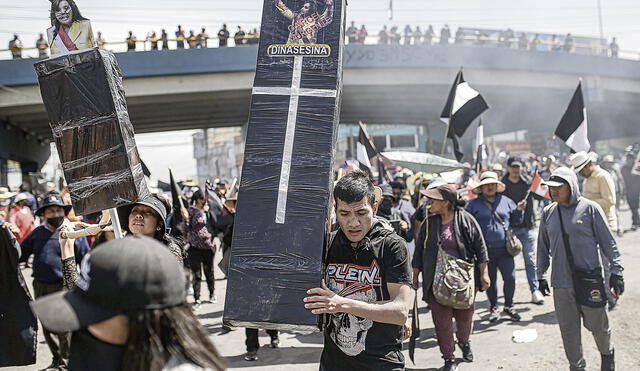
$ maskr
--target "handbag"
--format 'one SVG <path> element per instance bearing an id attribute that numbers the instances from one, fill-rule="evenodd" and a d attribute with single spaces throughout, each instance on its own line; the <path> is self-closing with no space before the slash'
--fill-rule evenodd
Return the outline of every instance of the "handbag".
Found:
<path id="1" fill-rule="evenodd" d="M 591 270 L 579 269 L 575 267 L 572 253 L 569 247 L 570 245 L 569 235 L 565 231 L 563 220 L 559 204 L 557 207 L 563 239 L 563 244 L 567 258 L 572 274 L 576 302 L 581 305 L 594 308 L 600 308 L 606 306 L 607 300 L 602 272 L 602 268 L 598 267 Z"/>
<path id="2" fill-rule="evenodd" d="M 438 250 L 436 266 L 432 290 L 436 301 L 442 305 L 457 309 L 466 309 L 470 308 L 474 301 L 475 291 L 474 268 L 474 264 L 455 257 L 445 252 L 442 248 L 440 242 L 438 242 Z"/>
<path id="3" fill-rule="evenodd" d="M 506 248 L 508 253 L 513 257 L 519 255 L 522 251 L 523 247 L 522 243 L 516 235 L 508 228 L 503 220 L 495 210 L 490 202 L 485 201 L 485 203 L 490 209 L 493 213 L 497 220 L 502 226 L 505 232 L 506 244 Z"/>

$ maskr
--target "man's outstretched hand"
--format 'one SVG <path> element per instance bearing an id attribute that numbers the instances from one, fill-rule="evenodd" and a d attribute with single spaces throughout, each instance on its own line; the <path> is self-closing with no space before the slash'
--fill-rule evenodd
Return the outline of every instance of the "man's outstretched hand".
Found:
<path id="1" fill-rule="evenodd" d="M 302 300 L 306 303 L 304 308 L 311 309 L 313 314 L 330 314 L 342 312 L 342 305 L 346 303 L 347 299 L 343 298 L 332 291 L 328 288 L 322 279 L 321 287 L 308 290 L 306 294 L 315 295 L 306 297 Z"/>

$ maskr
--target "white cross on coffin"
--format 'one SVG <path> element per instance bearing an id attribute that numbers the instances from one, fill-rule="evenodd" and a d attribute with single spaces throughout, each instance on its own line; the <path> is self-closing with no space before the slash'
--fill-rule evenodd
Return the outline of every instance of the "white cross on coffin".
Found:
<path id="1" fill-rule="evenodd" d="M 286 95 L 290 97 L 285 137 L 281 171 L 278 190 L 278 196 L 276 210 L 275 222 L 279 224 L 284 224 L 285 218 L 288 190 L 293 148 L 299 98 L 301 96 L 324 97 L 336 97 L 337 93 L 335 89 L 316 89 L 300 88 L 303 60 L 303 56 L 295 56 L 294 61 L 291 87 L 254 87 L 251 94 L 272 95 Z"/>

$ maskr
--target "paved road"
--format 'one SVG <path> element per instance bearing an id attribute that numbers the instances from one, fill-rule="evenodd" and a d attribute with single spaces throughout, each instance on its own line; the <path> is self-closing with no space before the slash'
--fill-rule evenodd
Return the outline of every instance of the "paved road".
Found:
<path id="1" fill-rule="evenodd" d="M 476 359 L 473 363 L 460 363 L 460 370 L 556 370 L 569 369 L 564 354 L 552 300 L 548 298 L 544 305 L 531 305 L 522 258 L 517 258 L 517 278 L 516 305 L 523 319 L 519 324 L 503 319 L 494 324 L 487 323 L 488 305 L 485 294 L 479 294 L 477 303 L 473 334 L 471 340 Z M 245 341 L 244 328 L 221 335 L 221 323 L 226 280 L 218 280 L 216 284 L 219 303 L 205 303 L 198 312 L 198 316 L 211 334 L 211 338 L 227 361 L 230 370 L 294 370 L 298 371 L 317 370 L 322 346 L 322 337 L 320 333 L 304 334 L 285 332 L 280 335 L 281 347 L 277 349 L 265 347 L 260 349 L 258 362 L 244 362 Z M 636 267 L 640 266 L 640 231 L 627 233 L 618 239 L 623 258 L 627 290 L 618 307 L 611 314 L 614 341 L 616 345 L 616 359 L 619 370 L 640 370 L 640 362 L 637 353 L 640 342 L 640 323 L 635 309 L 640 305 L 640 274 Z M 408 370 L 436 370 L 443 366 L 435 337 L 431 316 L 422 302 L 419 311 L 422 335 L 417 344 L 415 366 L 408 360 L 408 351 L 404 350 Z M 589 370 L 599 369 L 600 358 L 594 342 L 588 332 L 583 331 L 583 345 Z M 39 370 L 50 364 L 50 354 L 41 334 L 39 334 L 38 363 L 33 366 L 13 368 L 17 370 Z M 536 329 L 538 336 L 532 343 L 517 344 L 512 341 L 513 330 Z M 625 227 L 629 227 L 629 212 L 622 212 L 620 216 Z M 269 344 L 269 337 L 264 331 L 260 331 L 260 342 L 264 345 Z"/>

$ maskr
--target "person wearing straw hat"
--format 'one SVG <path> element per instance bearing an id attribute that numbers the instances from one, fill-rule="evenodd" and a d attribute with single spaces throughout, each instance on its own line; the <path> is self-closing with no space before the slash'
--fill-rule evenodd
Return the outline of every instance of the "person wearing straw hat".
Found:
<path id="1" fill-rule="evenodd" d="M 618 225 L 617 218 L 615 211 L 616 199 L 615 185 L 611 176 L 608 172 L 595 163 L 597 155 L 592 152 L 589 153 L 582 151 L 570 155 L 568 159 L 575 173 L 580 175 L 585 178 L 583 182 L 582 196 L 595 202 L 603 209 L 606 218 L 610 229 L 615 233 Z"/>
<path id="2" fill-rule="evenodd" d="M 165 198 L 158 195 L 152 195 L 147 198 L 131 204 L 121 206 L 117 208 L 120 224 L 120 228 L 128 235 L 142 235 L 156 239 L 167 247 L 180 263 L 183 264 L 183 251 L 178 245 L 177 241 L 166 232 L 166 218 L 172 207 Z M 60 237 L 60 238 L 62 264 L 63 282 L 65 288 L 72 288 L 78 277 L 78 272 L 75 263 L 74 250 L 69 248 L 71 239 Z M 93 246 L 94 248 L 110 240 L 116 239 L 114 233 L 106 231 L 98 234 Z M 62 229 L 68 228 L 65 224 Z"/>
<path id="3" fill-rule="evenodd" d="M 8 208 L 11 202 L 11 197 L 15 196 L 16 192 L 10 192 L 8 188 L 6 187 L 0 187 L 0 219 L 4 219 L 3 220 L 7 217 L 8 213 Z"/>
<path id="4" fill-rule="evenodd" d="M 481 174 L 480 181 L 474 189 L 474 193 L 478 194 L 478 197 L 470 201 L 465 209 L 475 217 L 482 230 L 488 251 L 489 259 L 489 275 L 492 282 L 496 282 L 498 269 L 500 271 L 503 282 L 504 304 L 503 313 L 516 322 L 520 321 L 521 317 L 515 310 L 513 301 L 516 285 L 515 277 L 516 273 L 514 257 L 509 254 L 506 248 L 506 234 L 505 229 L 523 222 L 526 199 L 517 203 L 500 193 L 505 192 L 505 184 L 498 180 L 498 175 L 492 171 L 486 171 Z M 498 305 L 498 296 L 497 287 L 494 283 L 487 291 L 490 304 L 490 313 L 489 322 L 496 322 L 500 317 Z"/>
<path id="5" fill-rule="evenodd" d="M 466 309 L 456 309 L 438 302 L 434 295 L 434 280 L 436 275 L 438 254 L 443 252 L 474 265 L 474 288 L 485 291 L 491 284 L 487 267 L 488 258 L 486 246 L 482 236 L 482 231 L 473 216 L 464 210 L 465 201 L 458 196 L 455 186 L 448 184 L 441 185 L 421 191 L 430 200 L 432 213 L 420 228 L 417 240 L 417 247 L 412 258 L 413 278 L 413 289 L 418 289 L 418 275 L 422 273 L 423 300 L 429 302 L 440 350 L 445 362 L 443 370 L 452 371 L 457 369 L 454 356 L 455 346 L 453 330 L 453 318 L 456 322 L 456 337 L 465 361 L 472 362 L 473 358 L 469 340 L 473 326 L 474 304 Z"/>
<path id="6" fill-rule="evenodd" d="M 33 281 L 34 295 L 36 299 L 49 294 L 63 290 L 63 273 L 59 235 L 65 219 L 73 206 L 65 204 L 59 194 L 51 193 L 46 196 L 41 207 L 37 210 L 36 214 L 44 219 L 43 224 L 35 228 L 22 242 L 22 255 L 19 262 L 26 262 L 32 253 L 34 255 L 33 266 Z M 69 333 L 50 331 L 47 326 L 43 324 L 43 332 L 45 340 L 53 356 L 50 368 L 58 368 L 66 365 L 69 349 Z M 86 238 L 82 237 L 74 240 L 74 259 L 73 264 L 79 264 L 90 249 Z"/>

